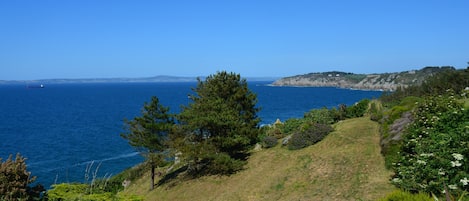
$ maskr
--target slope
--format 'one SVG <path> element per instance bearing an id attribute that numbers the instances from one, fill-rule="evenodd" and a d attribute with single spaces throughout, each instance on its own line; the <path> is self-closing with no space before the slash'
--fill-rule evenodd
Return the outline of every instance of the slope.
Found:
<path id="1" fill-rule="evenodd" d="M 148 178 L 143 178 L 133 183 L 124 193 L 144 195 L 145 200 L 358 200 L 375 200 L 394 190 L 388 181 L 390 172 L 385 169 L 383 158 L 380 154 L 378 124 L 365 117 L 342 121 L 334 125 L 335 131 L 330 134 L 322 141 L 315 145 L 301 150 L 291 151 L 279 146 L 253 153 L 245 170 L 231 176 L 211 176 L 180 182 L 176 185 L 166 185 L 159 186 L 152 191 L 148 191 Z"/>

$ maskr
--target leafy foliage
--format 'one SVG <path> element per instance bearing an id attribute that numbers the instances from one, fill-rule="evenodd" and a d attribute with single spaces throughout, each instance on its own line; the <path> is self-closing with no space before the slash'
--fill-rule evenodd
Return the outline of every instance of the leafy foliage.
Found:
<path id="1" fill-rule="evenodd" d="M 136 117 L 131 121 L 126 120 L 126 133 L 120 134 L 123 138 L 128 140 L 130 145 L 134 147 L 147 158 L 147 164 L 150 164 L 152 173 L 151 178 L 151 188 L 152 190 L 154 185 L 155 167 L 165 164 L 167 149 L 169 149 L 168 141 L 170 132 L 175 124 L 173 117 L 169 112 L 169 108 L 164 106 L 159 103 L 159 99 L 156 97 L 152 97 L 150 103 L 145 103 L 142 112 L 142 116 Z"/>
<path id="2" fill-rule="evenodd" d="M 64 183 L 60 184 L 53 185 L 52 189 L 47 192 L 48 200 L 54 201 L 69 200 L 78 200 L 101 201 L 116 200 L 129 201 L 140 201 L 144 199 L 140 197 L 133 195 L 114 194 L 110 192 L 101 191 L 99 192 L 89 193 L 89 185 L 85 184 L 75 184 Z"/>
<path id="3" fill-rule="evenodd" d="M 310 121 L 321 124 L 331 124 L 335 122 L 334 116 L 335 118 L 334 111 L 336 110 L 329 110 L 329 109 L 324 107 L 324 108 L 319 109 L 315 109 L 311 110 L 304 115 L 304 118 Z"/>
<path id="4" fill-rule="evenodd" d="M 240 169 L 239 163 L 241 163 L 251 146 L 257 142 L 259 133 L 258 124 L 261 120 L 257 117 L 257 113 L 260 109 L 256 107 L 257 99 L 256 95 L 249 90 L 246 80 L 241 78 L 239 74 L 223 72 L 208 76 L 205 81 L 198 79 L 197 87 L 193 90 L 196 94 L 190 95 L 191 103 L 187 106 L 182 107 L 182 111 L 178 117 L 185 134 L 183 146 L 181 149 L 192 164 L 196 169 L 201 170 L 200 166 L 213 169 L 204 171 L 211 173 L 231 173 Z"/>
<path id="5" fill-rule="evenodd" d="M 35 181 L 36 177 L 32 177 L 30 172 L 27 171 L 26 158 L 23 157 L 18 153 L 13 161 L 11 154 L 6 161 L 2 162 L 2 160 L 0 157 L 0 200 L 26 200 L 40 197 L 39 196 L 39 192 L 45 190 L 41 185 L 37 185 L 31 189 L 28 185 Z"/>
<path id="6" fill-rule="evenodd" d="M 288 144 L 288 148 L 292 150 L 300 149 L 311 145 L 316 143 L 323 139 L 323 138 L 333 130 L 331 126 L 329 125 L 317 123 L 312 123 L 307 125 L 306 125 L 299 131 L 294 133 L 291 137 Z"/>
<path id="7" fill-rule="evenodd" d="M 368 99 L 363 99 L 352 106 L 347 108 L 346 110 L 346 114 L 347 118 L 349 118 L 362 117 L 367 112 L 368 106 L 370 102 L 370 100 Z"/>
<path id="8" fill-rule="evenodd" d="M 383 94 L 380 98 L 386 105 L 391 106 L 397 104 L 404 98 L 410 96 L 423 97 L 437 95 L 446 93 L 446 90 L 450 89 L 454 91 L 461 91 L 469 86 L 469 68 L 462 70 L 456 70 L 451 67 L 443 67 L 441 71 L 439 71 L 426 79 L 420 84 L 412 85 L 406 88 L 398 88 L 395 92 Z M 425 70 L 433 70 L 430 68 L 426 68 Z"/>
<path id="9" fill-rule="evenodd" d="M 462 104 L 458 102 L 454 94 L 450 91 L 444 95 L 427 98 L 423 102 L 419 103 L 414 113 L 415 121 L 408 127 L 400 153 L 400 158 L 394 167 L 395 171 L 395 175 L 392 181 L 397 186 L 403 189 L 413 192 L 421 191 L 426 192 L 430 192 L 438 195 L 442 193 L 446 186 L 449 191 L 457 193 L 469 190 L 469 165 L 468 161 L 469 157 L 469 116 L 469 111 Z"/>
<path id="10" fill-rule="evenodd" d="M 282 133 L 284 134 L 293 133 L 291 132 L 296 131 L 302 127 L 300 126 L 306 122 L 307 121 L 303 118 L 291 118 L 286 120 L 281 128 Z"/>
<path id="11" fill-rule="evenodd" d="M 273 136 L 267 136 L 263 138 L 262 142 L 262 146 L 265 148 L 270 148 L 276 146 L 278 143 L 278 138 L 277 138 Z"/>

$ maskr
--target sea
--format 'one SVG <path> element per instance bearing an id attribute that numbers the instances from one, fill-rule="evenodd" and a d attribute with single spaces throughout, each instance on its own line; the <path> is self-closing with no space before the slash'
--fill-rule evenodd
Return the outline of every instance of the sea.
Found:
<path id="1" fill-rule="evenodd" d="M 197 82 L 171 82 L 163 83 L 86 83 L 64 84 L 46 84 L 44 88 L 28 87 L 22 84 L 0 85 L 0 157 L 4 162 L 10 154 L 14 156 L 18 153 L 27 158 L 27 170 L 37 177 L 36 182 L 41 184 L 48 188 L 55 184 L 66 182 L 88 182 L 91 173 L 102 178 L 114 175 L 143 161 L 142 156 L 119 135 L 124 132 L 124 120 L 133 118 L 140 115 L 144 103 L 150 101 L 152 96 L 156 96 L 164 106 L 169 107 L 171 112 L 178 113 L 182 105 L 190 104 L 189 94 L 195 94 L 192 89 L 196 87 Z M 277 120 L 284 121 L 290 118 L 300 118 L 311 109 L 336 107 L 340 104 L 351 105 L 364 98 L 378 98 L 382 92 L 334 88 L 330 87 L 278 87 L 270 86 L 271 81 L 249 81 L 248 86 L 257 96 L 257 106 L 262 110 L 257 114 L 261 119 L 261 125 L 271 124 Z"/>

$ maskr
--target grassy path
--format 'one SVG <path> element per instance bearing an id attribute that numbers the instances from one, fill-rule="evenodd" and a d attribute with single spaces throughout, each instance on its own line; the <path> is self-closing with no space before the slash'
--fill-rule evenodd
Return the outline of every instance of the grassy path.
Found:
<path id="1" fill-rule="evenodd" d="M 279 146 L 274 148 L 258 151 L 252 155 L 245 170 L 229 177 L 213 176 L 182 182 L 174 186 L 162 185 L 152 191 L 148 191 L 148 179 L 138 181 L 131 185 L 125 192 L 143 195 L 146 200 L 288 200 L 375 200 L 382 197 L 394 189 L 388 182 L 390 172 L 384 168 L 384 159 L 380 154 L 378 124 L 369 120 L 369 118 L 357 118 L 340 122 L 334 125 L 335 131 L 329 135 L 322 141 L 315 145 L 301 150 L 291 151 Z"/>

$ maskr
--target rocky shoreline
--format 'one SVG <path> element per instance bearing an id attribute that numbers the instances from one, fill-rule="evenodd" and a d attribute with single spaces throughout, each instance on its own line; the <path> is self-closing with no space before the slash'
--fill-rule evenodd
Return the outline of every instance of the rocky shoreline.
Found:
<path id="1" fill-rule="evenodd" d="M 442 67 L 426 67 L 419 70 L 413 70 L 393 73 L 371 74 L 357 74 L 335 71 L 319 73 L 312 73 L 282 78 L 273 82 L 270 86 L 290 86 L 313 87 L 331 87 L 346 88 L 362 90 L 396 91 L 399 88 L 404 88 L 414 84 L 421 84 L 427 77 L 439 72 L 446 70 L 457 70 L 453 67 L 446 66 Z"/>

